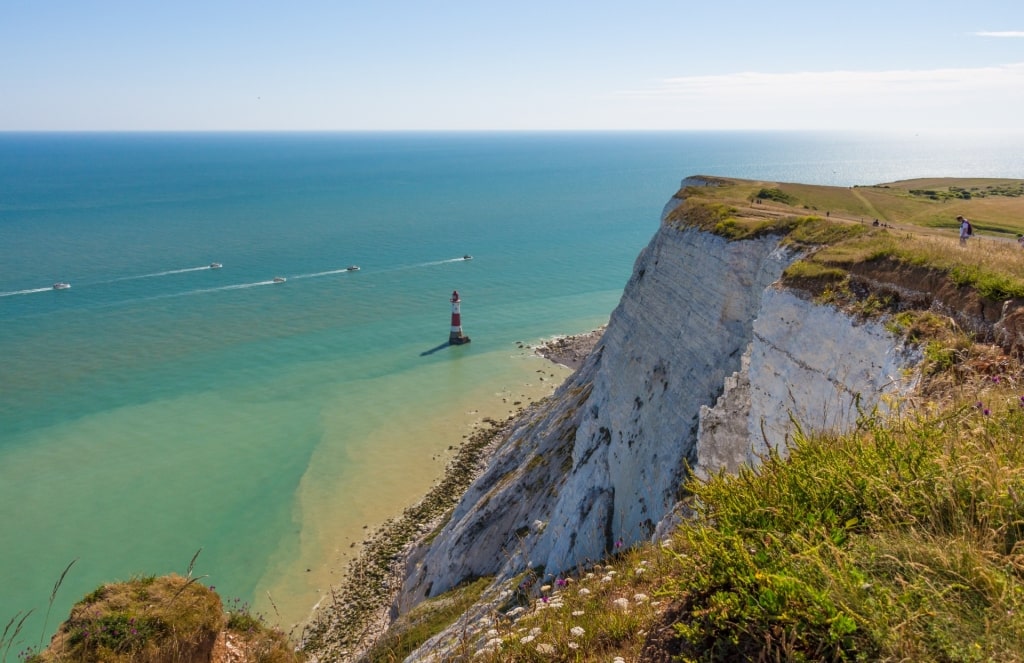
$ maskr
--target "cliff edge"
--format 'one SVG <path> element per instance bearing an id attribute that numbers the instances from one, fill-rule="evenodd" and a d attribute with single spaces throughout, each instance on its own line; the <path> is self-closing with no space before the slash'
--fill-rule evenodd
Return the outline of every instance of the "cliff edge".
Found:
<path id="1" fill-rule="evenodd" d="M 392 608 L 392 618 L 406 614 L 424 601 L 481 578 L 493 579 L 476 608 L 414 652 L 407 660 L 448 660 L 454 647 L 491 627 L 498 607 L 509 603 L 509 588 L 522 578 L 553 579 L 587 568 L 626 547 L 664 537 L 688 512 L 683 486 L 691 472 L 701 478 L 755 466 L 774 453 L 785 455 L 797 431 L 842 432 L 854 428 L 866 413 L 883 415 L 920 391 L 925 347 L 916 332 L 925 313 L 979 340 L 998 341 L 1010 354 L 1021 347 L 1018 294 L 1013 283 L 991 297 L 982 292 L 978 280 L 958 282 L 938 260 L 924 267 L 900 253 L 908 245 L 895 224 L 866 221 L 857 209 L 839 205 L 822 213 L 812 187 L 789 193 L 779 184 L 699 177 L 688 178 L 666 207 L 659 230 L 637 258 L 632 275 L 600 341 L 576 372 L 545 402 L 518 420 L 449 517 L 408 555 L 404 581 Z M 892 265 L 917 265 L 928 277 L 912 276 Z M 734 199 L 723 202 L 717 192 L 731 189 Z M 749 192 L 736 207 L 735 188 Z M 950 287 L 934 287 L 933 276 Z"/>
<path id="2" fill-rule="evenodd" d="M 737 242 L 699 228 L 664 222 L 682 200 L 677 198 L 667 206 L 661 227 L 637 259 L 630 280 L 602 338 L 581 368 L 558 390 L 543 409 L 519 423 L 433 541 L 412 554 L 396 610 L 400 614 L 425 599 L 484 575 L 505 581 L 530 568 L 539 576 L 558 574 L 599 560 L 621 547 L 650 539 L 679 502 L 688 467 L 706 474 L 755 462 L 770 448 L 784 448 L 794 420 L 819 428 L 842 428 L 855 422 L 860 408 L 884 407 L 883 394 L 901 394 L 913 387 L 918 356 L 878 322 L 864 322 L 777 284 L 784 270 L 803 254 L 798 248 L 782 245 L 780 234 L 768 234 Z"/>

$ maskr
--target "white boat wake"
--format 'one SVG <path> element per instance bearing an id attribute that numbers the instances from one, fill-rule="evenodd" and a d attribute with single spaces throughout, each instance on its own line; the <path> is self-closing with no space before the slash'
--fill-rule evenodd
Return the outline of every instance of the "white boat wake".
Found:
<path id="1" fill-rule="evenodd" d="M 226 291 L 239 290 L 268 285 L 272 285 L 276 283 L 273 279 L 263 281 L 222 286 L 211 288 L 198 289 L 181 292 L 158 295 L 132 300 L 128 300 L 118 304 L 124 304 L 141 301 L 150 301 L 175 298 L 208 293 Z"/>
<path id="2" fill-rule="evenodd" d="M 272 285 L 276 283 L 273 279 L 263 281 L 223 286 L 211 288 L 200 289 L 167 295 L 164 297 L 172 297 L 223 291 L 238 290 L 267 285 Z"/>
<path id="3" fill-rule="evenodd" d="M 198 294 L 222 291 L 238 290 L 284 282 L 279 276 L 280 281 L 270 280 L 198 289 L 182 292 L 145 297 L 138 301 L 143 301 L 179 297 Z M 221 267 L 220 262 L 202 266 L 176 269 L 140 275 L 128 276 L 102 281 L 94 282 L 95 285 L 160 277 L 164 276 L 217 269 Z M 389 272 L 434 266 L 471 260 L 471 256 L 465 256 L 406 265 L 376 271 Z M 309 279 L 361 271 L 359 267 L 354 265 L 331 270 L 297 275 L 288 278 L 295 279 Z M 51 291 L 55 287 L 37 288 L 6 292 L 0 292 L 0 297 L 30 294 Z"/>
<path id="4" fill-rule="evenodd" d="M 352 272 L 353 271 L 359 271 L 347 267 L 334 270 L 305 274 L 297 275 L 289 278 L 296 279 L 306 279 Z"/>
<path id="5" fill-rule="evenodd" d="M 378 271 L 396 271 L 427 267 L 460 262 L 465 262 L 473 258 L 464 256 L 461 257 L 425 262 L 408 265 L 405 265 Z"/>
<path id="6" fill-rule="evenodd" d="M 211 270 L 216 268 L 212 265 L 219 263 L 211 263 L 213 264 L 203 266 L 168 270 L 154 273 L 121 277 L 104 281 L 98 283 L 111 283 L 151 278 L 193 272 Z"/>
<path id="7" fill-rule="evenodd" d="M 4 297 L 20 295 L 24 295 L 51 291 L 55 289 L 51 286 L 50 287 L 38 288 L 7 292 L 0 292 L 0 297 Z"/>

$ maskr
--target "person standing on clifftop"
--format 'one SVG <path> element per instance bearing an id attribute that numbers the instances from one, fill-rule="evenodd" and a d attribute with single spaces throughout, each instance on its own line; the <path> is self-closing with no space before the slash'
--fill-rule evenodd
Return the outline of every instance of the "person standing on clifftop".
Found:
<path id="1" fill-rule="evenodd" d="M 961 246 L 966 245 L 968 237 L 972 235 L 972 229 L 968 220 L 962 216 L 958 216 L 957 219 L 960 223 L 960 232 L 959 236 Z"/>

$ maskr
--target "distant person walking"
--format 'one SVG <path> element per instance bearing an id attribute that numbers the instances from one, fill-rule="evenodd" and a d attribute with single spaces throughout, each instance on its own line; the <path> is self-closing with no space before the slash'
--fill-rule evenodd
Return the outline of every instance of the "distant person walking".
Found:
<path id="1" fill-rule="evenodd" d="M 973 234 L 973 230 L 969 221 L 964 216 L 958 216 L 957 219 L 960 223 L 960 230 L 959 237 L 961 246 L 966 245 L 968 238 Z"/>

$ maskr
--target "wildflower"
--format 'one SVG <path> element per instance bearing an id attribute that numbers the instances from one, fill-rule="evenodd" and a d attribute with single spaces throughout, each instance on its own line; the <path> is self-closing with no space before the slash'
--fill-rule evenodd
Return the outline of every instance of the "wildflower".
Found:
<path id="1" fill-rule="evenodd" d="M 536 646 L 537 652 L 543 655 L 550 655 L 555 653 L 555 649 L 553 645 L 546 643 L 541 643 Z"/>
<path id="2" fill-rule="evenodd" d="M 990 411 L 988 408 L 984 408 L 986 409 L 983 409 L 983 415 L 987 417 L 990 416 Z"/>
<path id="3" fill-rule="evenodd" d="M 575 626 L 570 629 L 570 634 L 574 637 L 582 637 L 585 633 L 585 629 L 579 626 Z"/>
<path id="4" fill-rule="evenodd" d="M 531 634 L 531 635 L 524 636 L 524 637 L 520 639 L 520 643 L 522 644 L 526 644 L 533 641 L 534 640 L 536 636 L 535 636 Z"/>
<path id="5" fill-rule="evenodd" d="M 578 593 L 580 595 L 588 595 L 592 592 L 588 589 L 584 587 L 580 589 Z"/>
<path id="6" fill-rule="evenodd" d="M 619 598 L 613 601 L 613 605 L 618 609 L 624 611 L 628 611 L 629 607 L 629 603 L 628 599 L 624 598 Z"/>
<path id="7" fill-rule="evenodd" d="M 624 544 L 622 539 L 618 539 L 615 544 L 615 548 L 617 549 L 621 548 Z"/>
<path id="8" fill-rule="evenodd" d="M 980 401 L 979 401 L 974 404 L 975 409 L 979 409 L 979 410 L 983 408 L 983 403 Z"/>
<path id="9" fill-rule="evenodd" d="M 644 567 L 640 566 L 640 567 L 635 568 L 634 573 L 637 575 L 642 575 L 646 570 Z"/>
<path id="10" fill-rule="evenodd" d="M 576 650 L 579 648 L 579 644 L 575 642 L 568 642 L 567 645 L 569 649 Z"/>
<path id="11" fill-rule="evenodd" d="M 577 617 L 582 616 L 586 613 L 585 612 L 584 610 L 576 610 L 571 613 L 572 616 Z"/>
<path id="12" fill-rule="evenodd" d="M 568 580 L 564 578 L 558 578 L 555 582 L 556 586 L 559 587 L 564 587 L 568 584 Z"/>
<path id="13" fill-rule="evenodd" d="M 613 581 L 613 577 L 610 575 L 606 575 L 601 578 L 601 582 L 603 583 L 607 583 Z"/>
<path id="14" fill-rule="evenodd" d="M 492 628 L 486 632 L 486 636 L 491 639 L 498 637 L 500 634 L 498 630 Z"/>
<path id="15" fill-rule="evenodd" d="M 638 593 L 633 596 L 633 601 L 640 603 L 648 602 L 649 598 L 646 594 Z"/>
<path id="16" fill-rule="evenodd" d="M 1000 377 L 997 375 L 991 377 L 993 382 L 998 384 L 1000 381 Z"/>
<path id="17" fill-rule="evenodd" d="M 547 585 L 543 585 L 540 589 L 540 591 L 545 593 L 550 592 L 552 588 L 550 584 L 545 584 Z"/>

